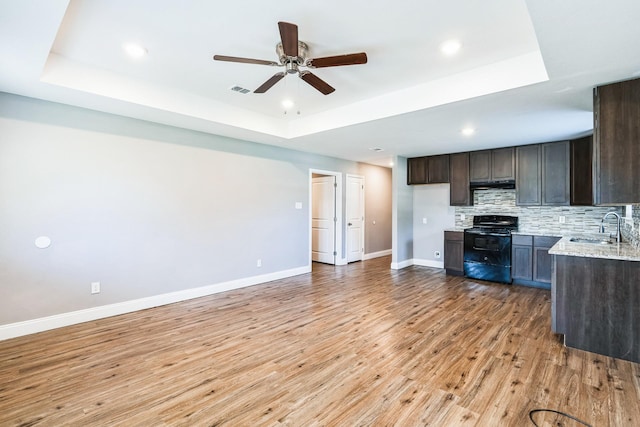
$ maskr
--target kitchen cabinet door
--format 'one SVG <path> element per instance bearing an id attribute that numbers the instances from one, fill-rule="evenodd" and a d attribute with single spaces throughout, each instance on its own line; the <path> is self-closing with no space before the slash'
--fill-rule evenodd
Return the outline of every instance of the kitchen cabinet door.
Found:
<path id="1" fill-rule="evenodd" d="M 491 166 L 491 171 L 492 181 L 500 181 L 515 180 L 515 152 L 513 147 L 504 148 L 491 150 L 491 155 L 492 159 Z"/>
<path id="2" fill-rule="evenodd" d="M 552 274 L 552 256 L 547 251 L 560 239 L 559 237 L 541 236 L 534 236 L 533 259 L 533 280 L 539 282 L 551 284 Z"/>
<path id="3" fill-rule="evenodd" d="M 594 102 L 593 177 L 594 199 L 596 205 L 615 205 L 640 203 L 640 143 L 640 78 L 597 87 L 594 92 Z"/>
<path id="4" fill-rule="evenodd" d="M 508 147 L 499 149 L 476 151 L 470 153 L 470 182 L 487 182 L 515 180 L 515 154 L 514 147 Z"/>
<path id="5" fill-rule="evenodd" d="M 407 184 L 412 185 L 436 183 L 449 183 L 449 154 L 444 155 L 419 157 L 407 159 Z"/>
<path id="6" fill-rule="evenodd" d="M 428 183 L 449 183 L 450 177 L 450 172 L 449 155 L 447 154 L 445 155 L 429 156 L 427 159 L 427 167 Z"/>
<path id="7" fill-rule="evenodd" d="M 469 170 L 470 178 L 470 182 L 486 182 L 491 181 L 491 150 L 470 152 L 470 160 L 469 158 L 470 166 Z"/>
<path id="8" fill-rule="evenodd" d="M 541 173 L 542 183 L 542 205 L 551 206 L 565 206 L 570 204 L 570 176 L 569 172 L 570 156 L 570 146 L 569 141 L 541 144 L 541 158 L 542 168 Z"/>
<path id="9" fill-rule="evenodd" d="M 428 162 L 427 157 L 419 157 L 415 158 L 411 158 L 407 159 L 407 185 L 425 184 L 427 183 L 427 172 Z"/>
<path id="10" fill-rule="evenodd" d="M 473 204 L 473 202 L 469 185 L 469 152 L 452 154 L 449 156 L 450 165 L 450 206 L 469 206 Z"/>
<path id="11" fill-rule="evenodd" d="M 527 235 L 512 235 L 512 279 L 533 280 L 533 236 Z"/>
<path id="12" fill-rule="evenodd" d="M 458 275 L 464 275 L 464 232 L 449 231 L 445 231 L 444 252 L 444 265 L 447 274 Z"/>
<path id="13" fill-rule="evenodd" d="M 516 148 L 516 161 L 517 165 L 516 184 L 516 204 L 522 206 L 540 205 L 542 200 L 541 185 L 541 162 L 540 145 L 536 144 L 534 145 L 520 146 Z"/>
<path id="14" fill-rule="evenodd" d="M 592 158 L 593 160 L 592 139 L 591 135 L 586 137 L 571 141 L 570 174 L 570 205 L 589 206 L 593 205 Z"/>

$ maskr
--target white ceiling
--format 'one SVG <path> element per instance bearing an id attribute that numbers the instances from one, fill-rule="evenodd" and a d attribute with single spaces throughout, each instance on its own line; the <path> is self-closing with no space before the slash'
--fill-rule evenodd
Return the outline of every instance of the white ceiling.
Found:
<path id="1" fill-rule="evenodd" d="M 592 129 L 591 89 L 601 84 L 640 76 L 640 3 L 636 0 L 483 0 L 411 0 L 352 2 L 329 0 L 321 2 L 238 0 L 230 3 L 193 0 L 82 1 L 78 0 L 0 0 L 0 91 L 19 94 L 232 137 L 348 159 L 386 165 L 394 155 L 415 156 L 559 140 L 583 135 Z M 310 58 L 365 51 L 370 59 L 366 65 L 317 69 L 312 72 L 337 89 L 326 97 L 294 75 L 289 75 L 264 94 L 242 94 L 229 90 L 235 85 L 254 90 L 281 68 L 213 61 L 214 54 L 276 60 L 275 46 L 279 41 L 278 20 L 298 24 L 300 39 L 310 45 Z M 148 49 L 148 55 L 137 61 L 126 56 L 121 48 L 124 42 L 136 42 Z M 449 39 L 458 39 L 463 46 L 457 55 L 447 58 L 438 47 Z M 476 129 L 476 134 L 467 138 L 459 132 L 467 125 Z M 297 104 L 285 114 L 282 99 L 290 98 Z"/>

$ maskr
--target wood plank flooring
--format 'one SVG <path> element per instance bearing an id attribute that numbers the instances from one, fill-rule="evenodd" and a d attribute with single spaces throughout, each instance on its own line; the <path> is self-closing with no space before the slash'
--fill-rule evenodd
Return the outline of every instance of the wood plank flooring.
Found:
<path id="1" fill-rule="evenodd" d="M 550 291 L 445 276 L 442 270 L 420 267 L 389 271 L 390 258 L 385 257 L 340 267 L 314 264 L 313 273 L 243 289 L 0 342 L 0 426 L 448 426 L 528 426 L 530 409 L 547 408 L 567 412 L 595 426 L 640 426 L 640 365 L 563 347 L 559 338 L 550 332 Z M 560 416 L 538 413 L 535 418 L 539 425 L 569 426 L 580 425 Z"/>

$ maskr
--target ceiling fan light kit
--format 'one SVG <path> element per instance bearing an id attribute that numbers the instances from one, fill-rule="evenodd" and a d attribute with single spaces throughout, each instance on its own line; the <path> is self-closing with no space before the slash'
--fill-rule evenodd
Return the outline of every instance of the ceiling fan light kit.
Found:
<path id="1" fill-rule="evenodd" d="M 253 93 L 264 93 L 288 74 L 297 74 L 304 81 L 323 94 L 328 95 L 336 90 L 319 77 L 307 70 L 303 70 L 299 68 L 317 68 L 363 64 L 367 64 L 367 56 L 364 52 L 352 54 L 348 54 L 319 58 L 308 58 L 308 45 L 298 39 L 298 29 L 297 25 L 285 22 L 278 23 L 281 38 L 281 42 L 276 45 L 276 52 L 280 62 L 221 55 L 214 55 L 213 59 L 221 61 L 284 67 L 285 71 L 277 73 L 256 89 Z"/>

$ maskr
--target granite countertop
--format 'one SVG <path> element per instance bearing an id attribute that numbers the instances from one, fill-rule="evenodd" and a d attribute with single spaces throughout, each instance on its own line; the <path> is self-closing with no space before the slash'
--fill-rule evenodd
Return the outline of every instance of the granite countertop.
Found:
<path id="1" fill-rule="evenodd" d="M 451 228 L 447 228 L 443 231 L 454 232 L 464 232 L 465 228 L 466 229 L 470 227 L 449 227 Z"/>
<path id="2" fill-rule="evenodd" d="M 554 255 L 561 255 L 582 257 L 632 261 L 640 261 L 640 250 L 632 245 L 626 242 L 608 244 L 584 243 L 571 242 L 569 237 L 564 237 L 559 241 L 549 250 L 549 254 Z M 588 236 L 578 236 L 581 237 L 590 237 Z"/>

